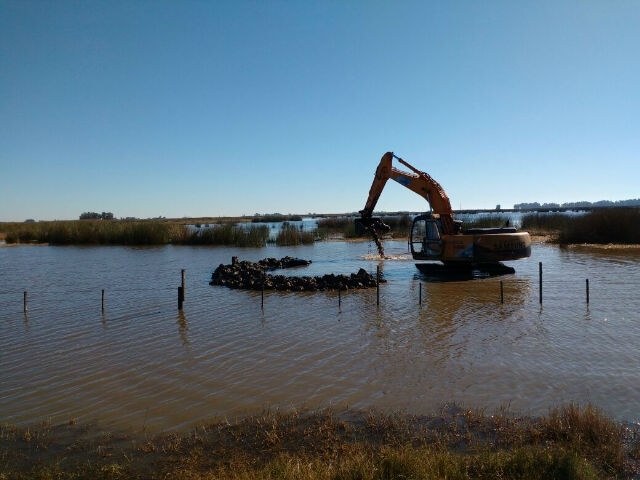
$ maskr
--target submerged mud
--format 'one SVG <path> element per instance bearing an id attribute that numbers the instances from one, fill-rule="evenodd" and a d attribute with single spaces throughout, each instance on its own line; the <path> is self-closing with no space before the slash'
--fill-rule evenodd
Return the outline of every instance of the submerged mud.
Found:
<path id="1" fill-rule="evenodd" d="M 258 262 L 238 261 L 235 256 L 231 264 L 220 264 L 212 274 L 210 285 L 223 286 L 235 289 L 293 291 L 320 291 L 362 289 L 377 287 L 377 278 L 361 268 L 355 273 L 348 275 L 341 274 L 337 275 L 332 273 L 319 276 L 291 276 L 270 274 L 266 271 L 309 265 L 312 261 L 285 257 L 279 260 L 273 259 L 263 259 Z"/>

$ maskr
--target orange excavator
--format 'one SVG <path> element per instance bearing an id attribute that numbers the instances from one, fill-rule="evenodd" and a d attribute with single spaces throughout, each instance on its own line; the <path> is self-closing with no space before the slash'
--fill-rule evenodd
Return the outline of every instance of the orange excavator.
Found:
<path id="1" fill-rule="evenodd" d="M 413 220 L 409 237 L 409 247 L 414 259 L 426 262 L 415 264 L 422 272 L 429 273 L 433 271 L 435 261 L 446 270 L 474 269 L 491 274 L 514 273 L 514 269 L 504 265 L 500 262 L 528 258 L 531 254 L 531 239 L 527 232 L 517 231 L 515 227 L 481 228 L 464 229 L 461 221 L 454 219 L 454 214 L 448 197 L 441 185 L 428 174 L 417 169 L 391 152 L 386 152 L 383 156 L 377 168 L 365 207 L 360 211 L 361 217 L 356 220 L 356 230 L 360 233 L 367 232 L 373 236 L 381 256 L 385 255 L 378 235 L 389 231 L 389 227 L 380 219 L 373 216 L 373 211 L 388 179 L 392 179 L 426 199 L 430 206 L 431 212 L 417 216 Z M 400 170 L 392 165 L 394 159 L 409 169 L 410 173 Z"/>

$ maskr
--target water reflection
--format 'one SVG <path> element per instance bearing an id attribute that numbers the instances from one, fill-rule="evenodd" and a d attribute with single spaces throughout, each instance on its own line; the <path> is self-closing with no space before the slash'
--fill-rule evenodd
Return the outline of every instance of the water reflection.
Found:
<path id="1" fill-rule="evenodd" d="M 183 310 L 178 310 L 178 316 L 177 323 L 179 328 L 179 332 L 182 343 L 185 346 L 189 345 L 190 342 L 188 336 L 188 324 Z"/>

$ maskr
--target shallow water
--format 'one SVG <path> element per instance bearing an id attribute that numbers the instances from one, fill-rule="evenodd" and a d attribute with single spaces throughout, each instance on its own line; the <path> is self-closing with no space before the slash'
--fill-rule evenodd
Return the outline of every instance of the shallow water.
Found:
<path id="1" fill-rule="evenodd" d="M 489 410 L 505 406 L 521 414 L 543 414 L 563 402 L 593 403 L 619 420 L 640 421 L 640 298 L 640 254 L 632 252 L 562 250 L 554 246 L 534 245 L 531 259 L 509 263 L 517 269 L 514 275 L 469 281 L 427 282 L 417 273 L 404 242 L 387 241 L 384 248 L 389 258 L 380 261 L 371 242 L 322 242 L 303 247 L 250 249 L 210 247 L 0 247 L 0 422 L 23 424 L 41 421 L 98 421 L 103 425 L 132 431 L 182 429 L 210 419 L 255 413 L 264 408 L 313 408 L 331 405 L 428 413 L 451 401 Z M 287 255 L 310 259 L 314 262 L 289 274 L 354 273 L 361 267 L 374 274 L 379 265 L 387 282 L 381 285 L 379 306 L 375 290 L 307 294 L 265 292 L 263 310 L 261 294 L 208 285 L 213 269 L 235 256 L 251 261 Z M 182 269 L 186 269 L 186 297 L 182 313 L 176 308 Z M 539 261 L 543 266 L 543 305 L 539 304 Z M 23 312 L 23 292 L 28 291 L 28 312 Z M 586 304 L 586 278 L 590 286 L 590 304 Z M 101 309 L 101 289 L 105 289 L 105 310 Z M 500 280 L 504 289 L 504 303 L 500 303 Z"/>

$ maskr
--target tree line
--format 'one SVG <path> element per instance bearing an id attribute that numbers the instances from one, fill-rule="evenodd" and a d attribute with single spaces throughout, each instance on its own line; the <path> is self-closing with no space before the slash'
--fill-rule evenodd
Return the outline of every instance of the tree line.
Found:
<path id="1" fill-rule="evenodd" d="M 603 200 L 595 202 L 582 201 L 574 202 L 566 202 L 561 204 L 557 203 L 545 203 L 541 204 L 538 202 L 523 203 L 515 204 L 513 208 L 517 210 L 522 209 L 536 209 L 541 208 L 545 209 L 562 208 L 574 208 L 578 209 L 580 208 L 603 207 L 633 207 L 640 206 L 640 199 L 628 199 L 630 200 L 611 201 L 607 200 Z"/>
<path id="2" fill-rule="evenodd" d="M 98 219 L 107 220 L 113 220 L 115 215 L 111 212 L 104 212 L 100 213 L 94 212 L 85 212 L 80 215 L 79 219 L 82 220 L 90 220 L 88 219 L 94 220 Z"/>

